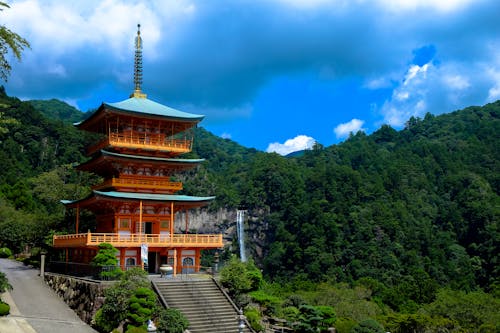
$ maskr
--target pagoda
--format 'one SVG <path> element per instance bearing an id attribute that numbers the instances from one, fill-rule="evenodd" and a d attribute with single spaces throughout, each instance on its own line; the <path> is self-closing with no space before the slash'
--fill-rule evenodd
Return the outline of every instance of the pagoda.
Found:
<path id="1" fill-rule="evenodd" d="M 82 130 L 99 134 L 101 140 L 87 148 L 88 161 L 77 166 L 78 170 L 92 172 L 102 177 L 103 182 L 92 188 L 92 193 L 84 199 L 72 201 L 62 200 L 66 207 L 75 210 L 75 234 L 55 235 L 53 239 L 53 247 L 64 250 L 67 262 L 88 263 L 96 255 L 99 243 L 109 243 L 118 249 L 117 258 L 122 269 L 147 266 L 148 272 L 158 272 L 161 264 L 172 265 L 174 275 L 180 272 L 196 272 L 200 270 L 201 252 L 208 249 L 223 248 L 222 234 L 189 234 L 189 211 L 207 205 L 215 198 L 211 196 L 201 197 L 176 194 L 183 189 L 183 183 L 171 178 L 178 173 L 195 167 L 204 159 L 187 159 L 180 156 L 192 150 L 193 138 L 192 130 L 205 116 L 182 112 L 150 100 L 141 90 L 142 78 L 142 41 L 139 24 L 135 41 L 134 91 L 128 99 L 114 103 L 104 103 L 86 119 L 73 125 Z M 80 232 L 79 227 L 80 212 L 84 208 L 94 213 L 96 221 L 96 232 Z M 179 233 L 183 228 L 185 233 Z"/>

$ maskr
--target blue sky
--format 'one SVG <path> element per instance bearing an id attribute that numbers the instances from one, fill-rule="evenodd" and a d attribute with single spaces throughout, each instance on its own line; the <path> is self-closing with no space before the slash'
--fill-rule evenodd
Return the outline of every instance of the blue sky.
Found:
<path id="1" fill-rule="evenodd" d="M 143 42 L 144 91 L 150 99 L 180 110 L 207 115 L 201 126 L 217 135 L 231 139 L 245 146 L 283 154 L 310 147 L 315 141 L 327 146 L 345 140 L 349 133 L 361 130 L 370 133 L 386 123 L 400 130 L 411 116 L 423 117 L 427 112 L 438 114 L 473 105 L 481 105 L 500 99 L 500 1 L 496 0 L 329 0 L 239 0 L 77 1 L 22 0 L 9 2 L 11 8 L 0 12 L 3 24 L 27 39 L 32 47 L 24 52 L 22 62 L 13 61 L 12 74 L 5 86 L 8 94 L 24 99 L 61 99 L 83 111 L 98 107 L 101 102 L 114 102 L 127 99 L 133 89 L 133 60 L 136 25 L 140 23 Z"/>

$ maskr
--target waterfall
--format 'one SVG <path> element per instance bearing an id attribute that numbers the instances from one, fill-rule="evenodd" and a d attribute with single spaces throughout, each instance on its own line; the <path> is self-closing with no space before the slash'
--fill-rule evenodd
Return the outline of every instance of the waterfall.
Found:
<path id="1" fill-rule="evenodd" d="M 243 210 L 237 210 L 237 232 L 238 240 L 240 251 L 240 258 L 242 262 L 246 262 L 245 246 L 244 239 L 244 215 L 245 211 Z"/>

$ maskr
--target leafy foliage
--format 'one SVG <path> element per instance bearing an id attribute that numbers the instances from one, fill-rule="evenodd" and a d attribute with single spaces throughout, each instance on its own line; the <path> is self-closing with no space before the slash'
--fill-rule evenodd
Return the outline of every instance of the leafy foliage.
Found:
<path id="1" fill-rule="evenodd" d="M 236 256 L 232 256 L 230 260 L 223 268 L 220 273 L 220 280 L 223 286 L 227 288 L 232 296 L 236 296 L 257 289 L 262 279 L 262 275 L 252 261 L 249 261 L 245 263 L 241 262 Z"/>
<path id="2" fill-rule="evenodd" d="M 0 248 L 0 258 L 10 258 L 8 257 L 12 256 L 12 252 L 9 248 L 5 247 L 1 247 L 3 248 Z"/>
<path id="3" fill-rule="evenodd" d="M 361 322 L 355 326 L 351 329 L 351 333 L 384 333 L 385 331 L 381 325 L 375 320 L 371 319 L 368 319 Z"/>
<path id="4" fill-rule="evenodd" d="M 127 318 L 129 325 L 128 327 L 146 327 L 147 322 L 151 319 L 155 311 L 156 307 L 156 294 L 149 288 L 140 287 L 134 290 L 132 297 L 129 300 L 128 312 L 127 313 Z"/>
<path id="5" fill-rule="evenodd" d="M 121 277 L 122 273 L 121 269 L 118 266 L 118 259 L 116 258 L 116 254 L 118 250 L 108 243 L 101 243 L 98 247 L 99 249 L 96 255 L 91 262 L 92 265 L 101 269 L 100 278 L 104 280 L 113 280 Z"/>
<path id="6" fill-rule="evenodd" d="M 0 78 L 7 82 L 8 75 L 10 74 L 11 66 L 6 57 L 10 50 L 17 60 L 21 60 L 21 52 L 26 48 L 31 47 L 27 40 L 26 40 L 16 33 L 12 31 L 3 25 L 1 25 L 0 28 Z M 0 2 L 0 12 L 5 8 L 9 8 L 8 4 L 4 2 Z"/>
<path id="7" fill-rule="evenodd" d="M 166 308 L 168 309 L 163 309 L 159 312 L 157 330 L 160 333 L 182 333 L 188 328 L 189 324 L 188 320 L 185 317 L 179 310 L 172 308 Z"/>
<path id="8" fill-rule="evenodd" d="M 0 294 L 5 292 L 9 290 L 12 290 L 12 287 L 8 281 L 7 277 L 6 276 L 3 272 L 0 272 Z"/>
<path id="9" fill-rule="evenodd" d="M 0 316 L 4 316 L 9 314 L 10 312 L 10 305 L 0 300 Z"/>
<path id="10" fill-rule="evenodd" d="M 147 277 L 147 272 L 144 271 L 138 268 L 133 268 L 133 269 L 126 271 L 118 282 L 105 290 L 105 301 L 94 317 L 94 327 L 100 332 L 109 332 L 120 325 L 126 319 L 129 308 L 129 303 L 130 299 L 133 295 L 134 291 L 140 288 L 146 288 L 150 286 L 150 283 Z"/>

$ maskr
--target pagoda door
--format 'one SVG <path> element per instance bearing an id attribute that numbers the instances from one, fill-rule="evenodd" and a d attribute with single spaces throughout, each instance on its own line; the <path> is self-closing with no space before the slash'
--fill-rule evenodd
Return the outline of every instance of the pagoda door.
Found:
<path id="1" fill-rule="evenodd" d="M 153 222 L 145 222 L 145 230 L 144 228 L 145 232 L 143 233 L 148 234 L 152 234 L 153 232 Z"/>

